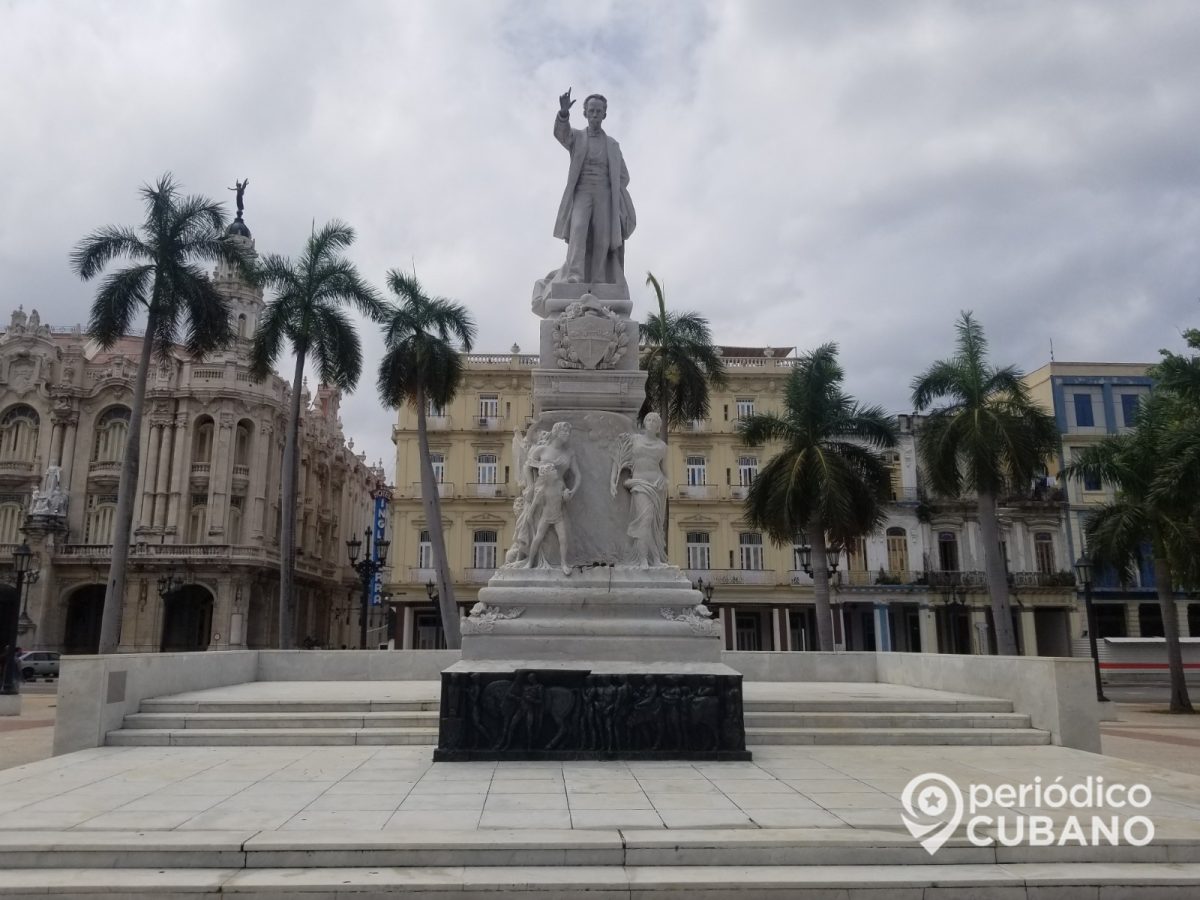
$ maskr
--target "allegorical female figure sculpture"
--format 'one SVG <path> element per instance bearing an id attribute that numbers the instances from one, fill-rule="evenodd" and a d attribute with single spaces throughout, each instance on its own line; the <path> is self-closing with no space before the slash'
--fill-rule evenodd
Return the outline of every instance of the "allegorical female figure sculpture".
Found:
<path id="1" fill-rule="evenodd" d="M 559 546 L 559 565 L 564 574 L 569 574 L 568 552 L 569 540 L 566 505 L 578 488 L 580 475 L 573 451 L 568 447 L 572 428 L 568 422 L 557 422 L 548 433 L 542 432 L 535 438 L 536 442 L 529 448 L 530 434 L 521 442 L 521 454 L 517 461 L 518 483 L 523 490 L 515 505 L 519 507 L 513 553 L 506 560 L 506 567 L 521 568 L 544 567 L 550 565 L 543 552 L 544 539 L 551 528 L 555 531 Z"/>
<path id="2" fill-rule="evenodd" d="M 627 532 L 632 544 L 634 565 L 644 568 L 667 566 L 664 529 L 667 487 L 667 479 L 663 469 L 668 446 L 661 439 L 661 416 L 652 412 L 645 416 L 642 432 L 619 435 L 611 473 L 611 494 L 615 497 L 622 472 L 628 470 L 630 474 L 623 484 L 631 496 L 631 514 Z"/>

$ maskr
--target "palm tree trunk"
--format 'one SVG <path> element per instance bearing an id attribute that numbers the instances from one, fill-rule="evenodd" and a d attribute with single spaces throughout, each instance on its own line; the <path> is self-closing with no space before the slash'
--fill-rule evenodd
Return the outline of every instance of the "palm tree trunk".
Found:
<path id="1" fill-rule="evenodd" d="M 832 610 L 830 599 L 830 579 L 824 529 L 819 524 L 815 523 L 809 527 L 805 537 L 811 548 L 811 563 L 819 650 L 823 652 L 831 652 L 835 649 Z"/>
<path id="2" fill-rule="evenodd" d="M 296 360 L 283 458 L 281 496 L 282 509 L 279 553 L 280 563 L 280 586 L 278 616 L 278 649 L 294 649 L 294 589 L 296 550 L 296 523 L 298 468 L 299 459 L 298 438 L 301 396 L 306 349 L 299 346 L 296 350 Z"/>
<path id="3" fill-rule="evenodd" d="M 1172 577 L 1169 562 L 1156 546 L 1153 561 L 1154 578 L 1162 616 L 1170 680 L 1170 701 L 1169 712 L 1174 713 L 1192 713 L 1193 709 L 1187 687 L 1181 649 L 1178 621 L 1173 593 Z"/>
<path id="4" fill-rule="evenodd" d="M 152 302 L 149 312 L 133 394 L 129 426 L 123 455 L 113 536 L 112 559 L 102 614 L 98 654 L 116 653 L 119 644 L 126 587 L 126 575 L 136 491 L 140 465 L 140 435 L 148 373 L 157 321 L 157 314 Z"/>
<path id="5" fill-rule="evenodd" d="M 435 480 L 428 445 L 425 396 L 423 390 L 417 389 L 417 428 L 420 459 L 422 491 L 422 503 L 429 531 L 437 578 L 439 610 L 447 646 L 451 649 L 461 649 L 461 634 L 458 610 L 449 569 L 442 523 L 438 486 Z"/>
<path id="6" fill-rule="evenodd" d="M 661 437 L 665 445 L 669 446 L 669 423 L 668 414 L 669 406 L 664 384 L 660 396 Z M 663 526 L 664 530 L 663 541 L 664 557 L 668 554 L 669 546 L 670 496 L 670 486 L 668 485 L 665 497 Z M 669 468 L 670 462 L 669 453 L 664 455 L 664 465 Z"/>
<path id="7" fill-rule="evenodd" d="M 983 545 L 985 575 L 992 609 L 998 655 L 1017 656 L 1017 648 L 1013 626 L 1005 563 L 1001 549 L 995 495 L 981 490 L 978 494 L 978 508 L 980 539 Z"/>

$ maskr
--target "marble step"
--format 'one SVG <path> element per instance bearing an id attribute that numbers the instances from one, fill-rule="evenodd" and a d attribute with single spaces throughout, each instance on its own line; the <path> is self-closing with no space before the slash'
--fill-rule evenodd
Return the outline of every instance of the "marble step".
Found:
<path id="1" fill-rule="evenodd" d="M 261 712 L 214 713 L 209 711 L 194 713 L 144 712 L 129 715 L 124 718 L 124 728 L 150 729 L 289 728 L 381 728 L 438 727 L 438 711 L 372 712 L 365 713 L 297 712 Z"/>
<path id="2" fill-rule="evenodd" d="M 400 728 L 387 727 L 345 728 L 305 727 L 301 728 L 278 727 L 274 728 L 180 728 L 176 729 L 128 728 L 109 732 L 105 743 L 110 746 L 269 746 L 338 745 L 436 745 L 438 733 L 437 727 L 413 727 Z"/>
<path id="3" fill-rule="evenodd" d="M 966 700 L 833 698 L 828 700 L 812 699 L 801 700 L 757 699 L 747 696 L 743 704 L 745 712 L 786 712 L 805 713 L 840 712 L 849 714 L 866 713 L 1013 713 L 1013 706 L 1010 700 L 983 698 Z"/>
<path id="4" fill-rule="evenodd" d="M 810 713 L 748 711 L 744 715 L 746 727 L 765 728 L 1002 728 L 1026 729 L 1030 727 L 1029 716 L 1016 713 L 968 713 L 956 712 L 936 713 L 826 712 Z"/>
<path id="5" fill-rule="evenodd" d="M 441 705 L 438 699 L 394 701 L 352 700 L 258 700 L 254 699 L 240 700 L 235 699 L 213 700 L 177 700 L 166 697 L 141 700 L 140 711 L 147 713 L 314 713 L 354 713 L 428 711 L 436 712 Z"/>
<path id="6" fill-rule="evenodd" d="M 966 727 L 962 728 L 796 728 L 782 727 L 778 728 L 746 727 L 746 746 L 775 745 L 904 745 L 993 746 L 1044 745 L 1050 743 L 1050 732 L 1032 729 Z"/>
<path id="7" fill-rule="evenodd" d="M 199 868 L 254 869 L 277 868 L 356 868 L 366 866 L 607 866 L 857 866 L 866 867 L 904 865 L 926 866 L 1107 863 L 1200 864 L 1200 838 L 1161 839 L 1146 847 L 974 847 L 962 838 L 952 839 L 932 857 L 904 831 L 845 828 L 737 829 L 544 829 L 404 832 L 399 830 L 353 831 L 255 831 L 185 830 L 163 831 L 0 831 L 0 869 Z"/>
<path id="8" fill-rule="evenodd" d="M 678 900 L 724 900 L 763 898 L 798 900 L 907 900 L 911 898 L 987 898 L 991 900 L 1097 900 L 1182 900 L 1200 895 L 1200 864 L 1074 863 L 989 865 L 773 866 L 743 867 L 699 866 L 391 867 L 226 869 L 12 869 L 0 881 L 0 897 L 92 897 L 103 894 L 172 898 L 212 895 L 248 897 L 353 897 L 357 900 L 389 896 L 416 898 L 546 898 L 552 900 L 650 900 L 669 897 Z"/>

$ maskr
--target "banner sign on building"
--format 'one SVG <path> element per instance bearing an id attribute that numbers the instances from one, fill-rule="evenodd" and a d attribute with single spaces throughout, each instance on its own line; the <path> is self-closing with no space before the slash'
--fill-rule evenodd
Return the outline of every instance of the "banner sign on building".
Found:
<path id="1" fill-rule="evenodd" d="M 381 495 L 375 497 L 372 542 L 372 561 L 378 562 L 379 557 L 379 542 L 385 538 L 387 515 L 387 498 Z M 376 572 L 372 577 L 370 592 L 370 604 L 375 605 L 380 605 L 382 597 L 382 584 L 380 573 Z"/>

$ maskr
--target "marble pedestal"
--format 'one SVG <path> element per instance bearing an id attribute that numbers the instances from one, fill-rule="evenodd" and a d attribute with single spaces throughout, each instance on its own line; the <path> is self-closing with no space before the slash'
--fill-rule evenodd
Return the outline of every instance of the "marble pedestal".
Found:
<path id="1" fill-rule="evenodd" d="M 745 747 L 741 674 L 721 662 L 721 630 L 703 606 L 703 598 L 675 566 L 650 569 L 601 565 L 572 570 L 569 576 L 555 569 L 502 569 L 480 593 L 478 605 L 463 621 L 463 660 L 443 671 L 439 741 L 434 760 L 686 759 L 749 760 Z"/>

